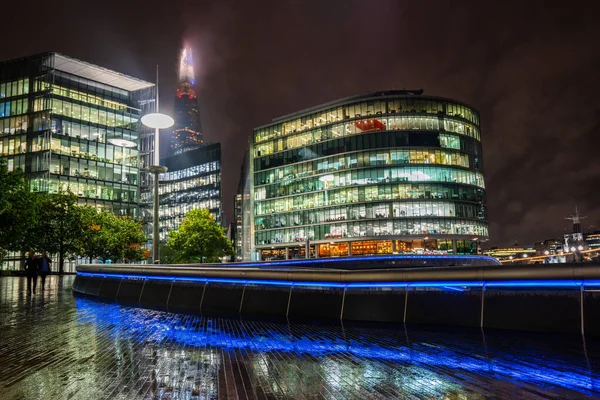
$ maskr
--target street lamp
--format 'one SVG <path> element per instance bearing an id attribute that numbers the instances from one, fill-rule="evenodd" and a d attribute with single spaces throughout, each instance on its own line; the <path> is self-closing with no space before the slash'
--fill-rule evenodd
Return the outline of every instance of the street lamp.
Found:
<path id="1" fill-rule="evenodd" d="M 142 124 L 150 128 L 155 129 L 154 144 L 154 165 L 147 167 L 148 171 L 154 174 L 154 180 L 153 187 L 154 191 L 153 212 L 153 261 L 155 264 L 159 263 L 159 178 L 159 174 L 167 171 L 167 167 L 160 165 L 160 129 L 165 129 L 175 125 L 173 118 L 165 114 L 159 113 L 158 69 L 157 66 L 156 93 L 156 112 L 144 115 L 141 119 Z"/>

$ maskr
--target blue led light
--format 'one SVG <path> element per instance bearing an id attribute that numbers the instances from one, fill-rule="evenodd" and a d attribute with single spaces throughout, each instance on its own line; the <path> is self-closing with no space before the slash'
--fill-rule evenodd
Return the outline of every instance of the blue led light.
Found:
<path id="1" fill-rule="evenodd" d="M 446 261 L 475 260 L 480 260 L 492 261 L 494 264 L 501 265 L 499 261 L 493 257 L 476 255 L 453 256 L 435 255 L 387 255 L 383 256 L 355 257 L 326 258 L 295 260 L 244 263 L 233 263 L 228 265 L 232 267 L 250 267 L 254 268 L 259 267 L 289 266 L 307 264 L 314 265 L 330 263 L 337 263 L 349 261 L 390 261 L 413 260 L 417 259 L 423 261 L 430 259 L 436 260 L 441 259 Z M 214 266 L 223 267 L 223 264 L 214 264 Z"/>
<path id="2" fill-rule="evenodd" d="M 582 280 L 517 280 L 495 281 L 483 282 L 485 281 L 432 281 L 410 282 L 356 282 L 350 283 L 307 281 L 259 280 L 236 279 L 224 278 L 209 278 L 197 277 L 121 274 L 76 272 L 78 276 L 95 277 L 129 279 L 152 280 L 183 281 L 187 281 L 211 283 L 217 283 L 284 286 L 339 288 L 387 288 L 400 287 L 445 288 L 453 290 L 463 287 L 483 287 L 484 285 L 488 287 L 535 287 L 539 288 L 554 287 L 568 287 L 572 288 L 582 286 L 600 286 L 600 280 L 580 281 Z"/>
<path id="3" fill-rule="evenodd" d="M 460 288 L 460 287 L 444 286 L 444 288 L 452 290 L 461 292 L 465 290 Z"/>

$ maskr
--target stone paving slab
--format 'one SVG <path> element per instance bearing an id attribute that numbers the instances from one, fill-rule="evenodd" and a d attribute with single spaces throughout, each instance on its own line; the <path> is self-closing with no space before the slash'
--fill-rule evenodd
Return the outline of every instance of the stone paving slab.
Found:
<path id="1" fill-rule="evenodd" d="M 240 320 L 187 315 L 131 307 L 74 296 L 70 288 L 74 277 L 49 277 L 46 290 L 28 298 L 25 278 L 0 278 L 0 399 L 435 399 L 532 398 L 574 399 L 600 397 L 600 340 L 576 336 L 467 329 L 378 325 L 341 325 Z"/>

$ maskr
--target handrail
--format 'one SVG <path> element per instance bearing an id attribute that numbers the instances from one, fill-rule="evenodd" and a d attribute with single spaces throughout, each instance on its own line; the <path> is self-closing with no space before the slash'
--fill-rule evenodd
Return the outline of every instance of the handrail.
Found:
<path id="1" fill-rule="evenodd" d="M 396 284 L 422 282 L 462 282 L 476 284 L 504 281 L 566 281 L 583 284 L 587 281 L 600 281 L 600 264 L 557 264 L 480 266 L 472 267 L 424 267 L 392 269 L 346 270 L 292 269 L 265 269 L 245 267 L 235 268 L 205 267 L 201 265 L 178 266 L 170 265 L 93 264 L 91 265 L 79 265 L 76 269 L 79 274 L 124 275 L 135 277 L 183 279 L 187 278 L 224 279 L 246 281 L 276 281 L 289 283 L 300 282 L 325 282 L 339 284 L 366 283 L 392 283 Z"/>

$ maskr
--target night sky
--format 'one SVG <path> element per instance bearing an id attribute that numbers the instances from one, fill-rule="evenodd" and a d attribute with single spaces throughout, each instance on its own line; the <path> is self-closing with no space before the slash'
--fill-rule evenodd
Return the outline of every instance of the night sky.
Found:
<path id="1" fill-rule="evenodd" d="M 238 182 L 242 156 L 253 128 L 267 123 L 275 117 L 346 96 L 387 89 L 424 89 L 425 94 L 453 98 L 474 106 L 481 114 L 491 245 L 528 244 L 562 234 L 571 227 L 564 217 L 574 212 L 576 204 L 586 218 L 583 227 L 600 230 L 600 164 L 597 157 L 600 140 L 600 2 L 558 2 L 504 1 L 494 5 L 479 1 L 344 1 L 308 0 L 177 1 L 117 1 L 53 1 L 15 2 L 2 6 L 0 61 L 46 51 L 55 51 L 153 82 L 156 64 L 160 64 L 161 104 L 167 113 L 172 108 L 180 47 L 186 42 L 192 46 L 195 58 L 197 91 L 205 139 L 222 143 L 224 176 L 223 200 L 228 220 L 232 219 L 232 201 Z"/>

